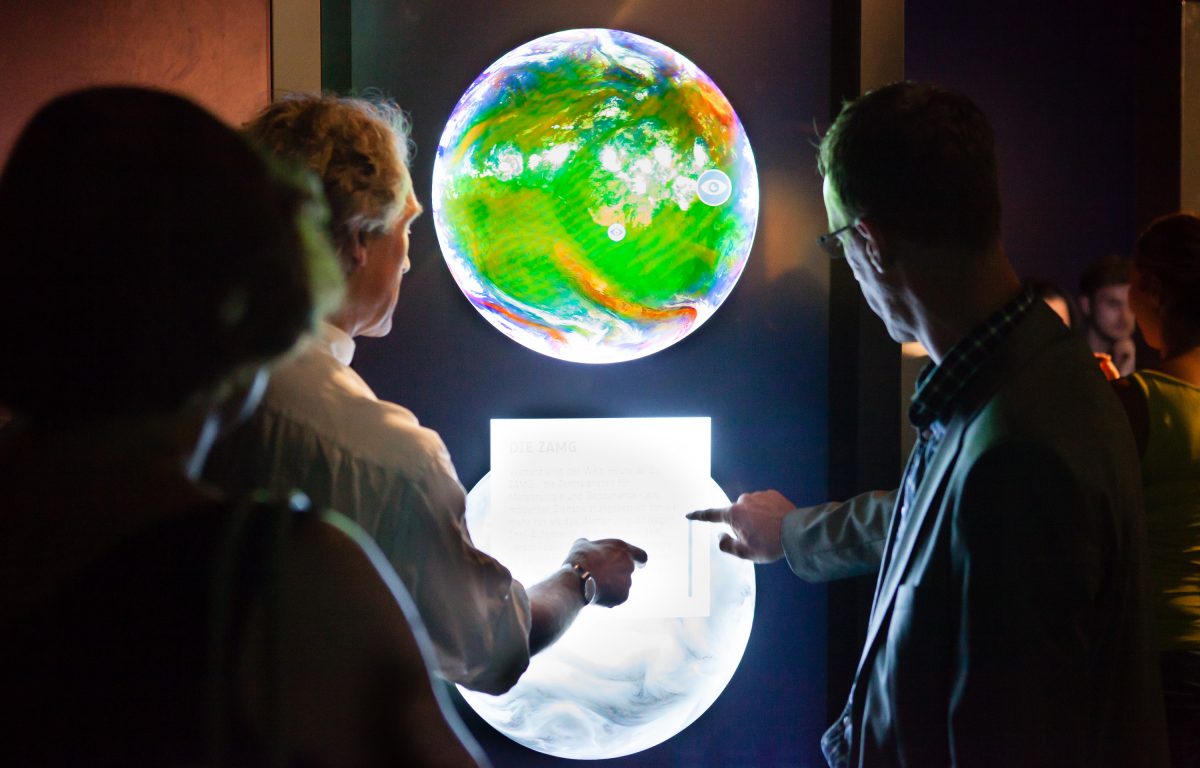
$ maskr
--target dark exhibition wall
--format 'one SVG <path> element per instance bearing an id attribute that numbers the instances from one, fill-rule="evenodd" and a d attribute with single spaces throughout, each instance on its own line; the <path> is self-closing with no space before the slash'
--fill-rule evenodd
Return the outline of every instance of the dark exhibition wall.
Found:
<path id="1" fill-rule="evenodd" d="M 758 160 L 763 204 L 758 236 L 745 273 L 728 301 L 706 325 L 676 346 L 639 361 L 599 367 L 558 362 L 519 347 L 489 326 L 462 297 L 443 263 L 428 215 L 413 230 L 412 261 L 391 337 L 361 342 L 356 366 L 382 396 L 404 404 L 444 436 L 468 489 L 488 470 L 488 420 L 496 417 L 708 415 L 713 418 L 713 475 L 728 494 L 774 486 L 798 503 L 814 503 L 866 479 L 895 477 L 896 449 L 865 450 L 873 435 L 892 441 L 901 413 L 873 430 L 858 417 L 898 400 L 895 347 L 877 337 L 874 318 L 830 323 L 859 300 L 852 280 L 834 279 L 811 239 L 826 229 L 811 145 L 830 118 L 830 105 L 859 75 L 844 70 L 857 55 L 858 3 L 822 2 L 537 2 L 327 0 L 323 5 L 323 73 L 327 86 L 341 91 L 378 88 L 412 113 L 417 151 L 413 166 L 418 191 L 427 196 L 438 137 L 461 92 L 497 57 L 542 34 L 575 27 L 604 26 L 636 32 L 671 46 L 698 63 L 726 93 L 744 123 Z M 964 89 L 982 105 L 996 128 L 1005 209 L 1004 238 L 1017 271 L 1074 288 L 1080 271 L 1099 255 L 1129 252 L 1138 227 L 1170 205 L 1170 157 L 1147 151 L 1146 137 L 1170 145 L 1170 113 L 1135 108 L 1165 88 L 1156 104 L 1170 106 L 1171 42 L 1146 44 L 1147 24 L 1170 31 L 1172 3 L 998 3 L 909 0 L 904 5 L 904 75 Z M 723 697 L 690 728 L 657 748 L 611 762 L 616 765 L 819 766 L 818 736 L 841 705 L 861 642 L 854 633 L 867 607 L 854 590 L 806 586 L 777 565 L 758 569 L 759 592 L 755 628 L 741 666 Z M 507 741 L 465 710 L 464 715 L 498 766 L 562 764 Z M 848 443 L 855 467 L 829 466 L 831 448 Z M 860 361 L 848 368 L 829 364 L 849 354 Z"/>
<path id="2" fill-rule="evenodd" d="M 349 85 L 356 90 L 375 87 L 394 97 L 412 116 L 417 153 L 412 165 L 417 192 L 428 202 L 432 166 L 441 130 L 461 94 L 487 66 L 506 52 L 545 33 L 580 27 L 616 27 L 660 41 L 689 57 L 717 83 L 740 116 L 756 155 L 763 203 L 755 245 L 742 278 L 722 308 L 702 327 L 673 347 L 641 360 L 600 366 L 560 362 L 523 348 L 493 329 L 464 299 L 443 262 L 429 214 L 419 220 L 412 232 L 412 270 L 405 280 L 392 334 L 386 339 L 361 341 L 355 365 L 381 396 L 411 408 L 425 424 L 441 432 L 468 489 L 488 470 L 489 418 L 712 416 L 712 473 L 728 495 L 774 486 L 797 502 L 818 502 L 826 496 L 827 320 L 828 263 L 812 242 L 826 227 L 813 155 L 814 121 L 828 122 L 828 8 L 825 2 L 783 0 L 755 3 L 750 11 L 734 4 L 698 2 L 430 2 L 356 2 L 348 3 L 350 52 Z M 758 605 L 753 632 L 741 666 L 724 694 L 709 711 L 681 734 L 646 752 L 607 762 L 613 765 L 816 765 L 821 760 L 817 744 L 826 723 L 824 589 L 802 584 L 782 564 L 758 569 Z M 464 714 L 497 766 L 562 764 L 497 735 L 468 711 Z M 337 50 L 326 32 L 326 56 Z M 326 10 L 326 30 L 339 29 Z"/>
<path id="3" fill-rule="evenodd" d="M 187 3 L 159 3 L 152 0 L 130 0 L 118 4 L 107 0 L 49 0 L 34 3 L 0 2 L 0 91 L 5 97 L 0 113 L 0 165 L 24 124 L 44 102 L 64 91 L 101 84 L 136 83 L 172 90 L 191 97 L 234 125 L 246 120 L 269 100 L 271 71 L 271 0 L 193 0 Z"/>
<path id="4" fill-rule="evenodd" d="M 1115 0 L 1049 3 L 1027 0 L 1000 3 L 909 0 L 905 7 L 905 73 L 908 78 L 942 83 L 968 92 L 988 114 L 995 128 L 1005 216 L 1003 234 L 1008 254 L 1020 275 L 1051 279 L 1070 292 L 1077 290 L 1078 276 L 1089 263 L 1111 253 L 1130 256 L 1137 228 L 1149 222 L 1135 220 L 1135 92 L 1137 84 L 1137 31 L 1144 18 L 1143 3 Z M 1178 2 L 1150 0 L 1146 4 L 1178 12 Z"/>
<path id="5" fill-rule="evenodd" d="M 615 27 L 656 39 L 690 57 L 720 86 L 740 115 L 757 156 L 762 198 L 758 235 L 742 280 L 715 316 L 681 343 L 645 359 L 606 366 L 569 364 L 538 355 L 503 337 L 469 306 L 442 260 L 430 215 L 415 223 L 411 261 L 391 336 L 361 341 L 355 365 L 382 397 L 401 403 L 442 434 L 468 489 L 488 470 L 488 423 L 492 417 L 712 416 L 714 477 L 728 495 L 773 486 L 798 503 L 811 503 L 898 475 L 895 449 L 870 450 L 881 435 L 891 443 L 898 427 L 898 353 L 861 306 L 852 277 L 832 271 L 812 240 L 826 229 L 812 147 L 838 97 L 857 88 L 857 26 L 864 0 L 504 0 L 321 0 L 322 80 L 327 91 L 378 89 L 404 105 L 414 120 L 416 189 L 427 205 L 437 139 L 458 98 L 479 73 L 503 53 L 542 34 L 575 27 Z M 1179 203 L 1179 0 L 893 0 L 903 6 L 904 75 L 960 87 L 980 103 L 995 124 L 1005 208 L 1004 237 L 1016 269 L 1074 288 L 1082 267 L 1105 253 L 1128 253 L 1138 228 Z M 271 1 L 213 0 L 181 4 L 54 1 L 4 4 L 0 12 L 0 84 L 8 98 L 0 117 L 0 157 L 35 107 L 63 90 L 103 82 L 139 82 L 182 91 L 236 124 L 267 102 L 271 88 Z M 655 749 L 605 763 L 616 766 L 821 766 L 818 736 L 840 707 L 859 651 L 864 590 L 804 585 L 781 564 L 759 568 L 756 622 L 743 661 L 724 695 L 690 728 Z M 515 745 L 463 710 L 497 767 L 566 764 Z"/>

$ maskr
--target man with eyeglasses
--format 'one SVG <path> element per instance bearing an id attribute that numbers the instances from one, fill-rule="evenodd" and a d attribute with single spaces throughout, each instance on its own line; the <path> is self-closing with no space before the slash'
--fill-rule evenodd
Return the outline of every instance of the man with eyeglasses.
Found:
<path id="1" fill-rule="evenodd" d="M 1000 243 L 1000 204 L 991 128 L 978 108 L 962 94 L 935 86 L 898 82 L 847 103 L 820 144 L 819 163 L 831 231 L 817 241 L 832 255 L 846 258 L 866 301 L 897 342 L 921 341 L 933 359 L 919 378 L 908 417 L 919 434 L 899 489 L 889 494 L 865 495 L 849 503 L 874 509 L 889 519 L 872 613 L 854 684 L 843 714 L 821 741 L 830 766 L 1158 766 L 1166 762 L 1145 590 L 1144 536 L 1136 452 L 1119 407 L 1084 346 L 1043 303 L 1021 287 Z M 775 490 L 742 495 L 731 507 L 691 513 L 692 519 L 729 523 L 734 534 L 721 537 L 722 550 L 758 563 L 786 559 L 801 576 L 815 555 L 862 562 L 866 541 L 839 518 L 813 522 L 813 509 L 799 509 Z"/>

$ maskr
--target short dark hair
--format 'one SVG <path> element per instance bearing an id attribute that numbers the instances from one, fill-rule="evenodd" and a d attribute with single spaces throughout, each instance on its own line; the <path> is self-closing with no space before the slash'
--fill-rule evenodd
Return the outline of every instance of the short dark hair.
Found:
<path id="1" fill-rule="evenodd" d="M 819 171 L 828 178 L 840 202 L 855 216 L 874 218 L 912 243 L 925 246 L 958 248 L 978 253 L 999 243 L 1001 208 L 992 129 L 982 111 L 962 93 L 935 85 L 899 81 L 846 103 L 819 145 Z"/>
<path id="2" fill-rule="evenodd" d="M 1092 297 L 1099 289 L 1114 285 L 1126 285 L 1130 283 L 1131 278 L 1129 265 L 1130 261 L 1116 254 L 1111 254 L 1093 262 L 1080 276 L 1080 296 Z"/>
<path id="3" fill-rule="evenodd" d="M 1155 277 L 1159 283 L 1160 297 L 1165 314 L 1172 323 L 1180 323 L 1194 332 L 1200 329 L 1200 237 L 1200 214 L 1185 211 L 1164 216 L 1153 221 L 1139 237 L 1135 249 L 1134 262 L 1139 272 Z"/>
<path id="4" fill-rule="evenodd" d="M 107 87 L 79 91 L 54 99 L 36 114 L 22 132 L 0 179 L 0 376 L 0 402 L 34 418 L 66 418 L 174 412 L 201 394 L 213 391 L 237 371 L 284 353 L 337 295 L 342 279 L 324 232 L 324 209 L 314 179 L 281 170 L 227 125 L 183 97 L 141 88 Z"/>

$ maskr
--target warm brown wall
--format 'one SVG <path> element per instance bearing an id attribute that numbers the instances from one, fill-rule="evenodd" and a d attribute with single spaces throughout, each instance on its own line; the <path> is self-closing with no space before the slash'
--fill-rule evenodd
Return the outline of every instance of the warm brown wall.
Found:
<path id="1" fill-rule="evenodd" d="M 106 83 L 134 83 L 151 85 L 187 94 L 228 121 L 239 124 L 270 99 L 270 0 L 28 0 L 0 3 L 0 160 L 6 157 L 20 129 L 38 107 L 56 94 L 83 86 Z"/>

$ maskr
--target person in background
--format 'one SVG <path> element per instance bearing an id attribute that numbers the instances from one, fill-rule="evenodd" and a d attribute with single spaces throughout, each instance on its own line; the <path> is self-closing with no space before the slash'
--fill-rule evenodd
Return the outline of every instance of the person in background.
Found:
<path id="1" fill-rule="evenodd" d="M 627 599 L 635 566 L 646 561 L 646 552 L 619 540 L 575 541 L 558 570 L 526 590 L 502 564 L 474 547 L 465 525 L 465 493 L 446 448 L 437 432 L 421 426 L 411 411 L 380 399 L 350 365 L 357 336 L 379 337 L 389 334 L 403 276 L 408 271 L 409 226 L 421 211 L 407 167 L 408 139 L 403 115 L 394 105 L 357 99 L 298 95 L 268 107 L 245 127 L 247 134 L 277 156 L 309 166 L 321 179 L 332 210 L 331 233 L 347 278 L 347 294 L 302 353 L 275 371 L 261 407 L 245 426 L 216 448 L 205 477 L 231 492 L 264 485 L 278 492 L 299 488 L 317 503 L 350 515 L 372 535 L 412 594 L 436 647 L 439 673 L 448 680 L 491 694 L 507 691 L 527 668 L 530 657 L 556 640 L 588 603 L 613 607 Z"/>
<path id="2" fill-rule="evenodd" d="M 1023 283 L 1032 290 L 1035 295 L 1046 303 L 1060 318 L 1066 327 L 1074 329 L 1080 325 L 1078 309 L 1073 299 L 1056 284 L 1050 281 L 1034 278 L 1026 278 Z"/>
<path id="3" fill-rule="evenodd" d="M 933 359 L 921 375 L 908 417 L 920 434 L 896 493 L 865 645 L 845 710 L 821 741 L 829 766 L 1154 766 L 1166 764 L 1159 686 L 1153 673 L 1140 492 L 1133 441 L 1119 408 L 1083 343 L 1017 279 L 1000 242 L 1000 203 L 992 131 L 981 111 L 961 93 L 936 86 L 896 82 L 846 104 L 821 142 L 819 161 L 830 231 L 818 241 L 835 257 L 846 257 L 867 302 L 897 342 L 920 340 Z M 692 512 L 689 518 L 729 524 L 733 532 L 720 537 L 721 550 L 761 563 L 786 557 L 794 569 L 796 507 L 775 490 L 741 495 L 730 507 Z"/>
<path id="4" fill-rule="evenodd" d="M 1092 264 L 1081 276 L 1080 285 L 1079 306 L 1085 321 L 1084 338 L 1094 353 L 1108 355 L 1121 376 L 1128 375 L 1136 366 L 1136 355 L 1134 338 L 1135 322 L 1129 303 L 1130 274 L 1128 260 L 1115 255 L 1111 255 Z"/>
<path id="5" fill-rule="evenodd" d="M 1200 768 L 1200 215 L 1181 211 L 1155 220 L 1138 238 L 1130 276 L 1129 302 L 1147 344 L 1163 356 L 1155 367 L 1139 370 L 1113 384 L 1131 422 L 1141 459 L 1158 645 L 1173 766 Z"/>
<path id="6" fill-rule="evenodd" d="M 342 280 L 323 232 L 325 214 L 319 190 L 308 176 L 284 171 L 203 109 L 178 96 L 137 88 L 97 88 L 58 97 L 37 113 L 18 139 L 0 181 L 0 387 L 0 398 L 16 415 L 0 435 L 0 686 L 7 700 L 0 766 L 330 765 L 471 766 L 485 760 L 451 710 L 444 707 L 421 655 L 422 631 L 410 600 L 370 540 L 346 517 L 307 511 L 301 501 L 231 500 L 196 482 L 209 447 L 222 426 L 253 406 L 271 364 L 339 298 Z"/>
<path id="7" fill-rule="evenodd" d="M 1079 312 L 1072 298 L 1052 282 L 1035 279 L 1026 279 L 1025 284 L 1055 312 L 1069 328 L 1075 329 L 1080 327 Z M 1102 352 L 1094 352 L 1099 367 L 1106 379 L 1110 381 L 1120 378 L 1121 374 L 1110 354 Z M 1122 356 L 1128 355 L 1133 343 L 1131 338 L 1128 343 L 1123 342 L 1115 346 Z"/>

